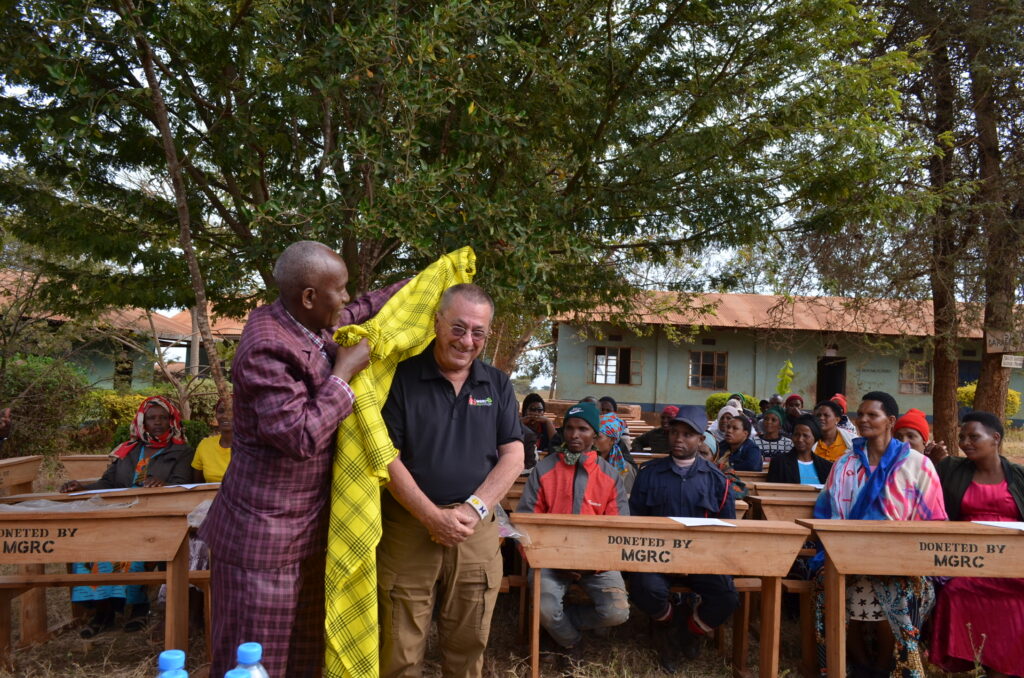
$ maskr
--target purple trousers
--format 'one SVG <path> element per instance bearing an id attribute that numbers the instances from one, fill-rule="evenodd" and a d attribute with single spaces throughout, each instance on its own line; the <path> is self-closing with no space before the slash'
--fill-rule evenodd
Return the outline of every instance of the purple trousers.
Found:
<path id="1" fill-rule="evenodd" d="M 239 644 L 246 642 L 259 642 L 263 648 L 262 663 L 271 677 L 320 678 L 324 662 L 325 605 L 324 598 L 325 554 L 318 553 L 299 562 L 273 569 L 252 569 L 224 563 L 213 557 L 211 565 L 212 619 L 212 665 L 210 675 L 220 677 L 236 666 L 236 651 Z"/>

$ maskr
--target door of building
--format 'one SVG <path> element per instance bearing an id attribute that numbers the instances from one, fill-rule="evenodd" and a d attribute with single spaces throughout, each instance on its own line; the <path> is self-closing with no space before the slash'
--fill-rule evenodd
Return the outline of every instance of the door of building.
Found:
<path id="1" fill-rule="evenodd" d="M 828 399 L 837 393 L 841 393 L 845 395 L 847 358 L 843 357 L 820 357 L 817 362 L 816 400 L 820 402 Z M 809 408 L 812 404 L 807 404 Z"/>

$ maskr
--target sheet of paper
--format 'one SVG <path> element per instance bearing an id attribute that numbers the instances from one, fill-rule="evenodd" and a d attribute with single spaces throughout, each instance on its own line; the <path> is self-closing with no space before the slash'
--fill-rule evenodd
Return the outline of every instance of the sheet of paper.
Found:
<path id="1" fill-rule="evenodd" d="M 101 489 L 82 491 L 77 492 L 69 493 L 69 496 L 74 496 L 96 494 L 116 492 L 122 492 L 132 488 L 110 488 L 108 489 Z"/>
<path id="2" fill-rule="evenodd" d="M 1024 522 L 1014 521 L 971 521 L 976 524 L 1024 531 Z"/>
<path id="3" fill-rule="evenodd" d="M 824 484 L 808 484 L 812 487 L 813 487 L 818 490 L 823 490 L 824 486 Z"/>
<path id="4" fill-rule="evenodd" d="M 212 486 L 219 486 L 221 483 L 210 482 L 205 483 L 195 483 L 191 484 L 171 485 L 164 486 L 171 488 L 181 488 L 189 490 L 193 489 L 197 487 Z"/>
<path id="5" fill-rule="evenodd" d="M 735 527 L 735 525 L 716 518 L 679 517 L 671 517 L 671 519 L 686 526 L 692 527 L 697 526 L 718 526 Z"/>

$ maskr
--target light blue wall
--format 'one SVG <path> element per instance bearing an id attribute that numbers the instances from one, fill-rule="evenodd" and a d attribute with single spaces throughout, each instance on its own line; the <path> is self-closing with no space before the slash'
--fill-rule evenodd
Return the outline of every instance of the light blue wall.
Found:
<path id="1" fill-rule="evenodd" d="M 673 343 L 660 326 L 650 336 L 638 336 L 627 330 L 601 325 L 599 337 L 588 337 L 573 326 L 558 324 L 556 395 L 562 399 L 577 399 L 588 395 L 611 396 L 621 403 L 637 404 L 647 411 L 656 410 L 668 404 L 705 404 L 707 397 L 718 390 L 688 388 L 688 363 L 690 350 L 728 352 L 727 391 L 748 393 L 758 399 L 770 396 L 777 389 L 777 374 L 786 359 L 792 360 L 795 375 L 789 391 L 803 396 L 807 408 L 812 406 L 817 396 L 817 360 L 825 354 L 826 345 L 834 345 L 836 355 L 847 359 L 845 393 L 852 404 L 861 395 L 873 390 L 886 391 L 896 397 L 902 412 L 914 407 L 931 414 L 932 395 L 899 394 L 899 368 L 901 357 L 899 349 L 880 346 L 868 348 L 861 342 L 832 333 L 800 332 L 782 334 L 749 330 L 714 329 L 698 334 L 692 342 Z M 587 384 L 589 346 L 617 346 L 643 349 L 642 383 L 638 385 Z M 1010 388 L 1024 391 L 1024 370 L 1013 370 Z M 608 335 L 622 335 L 622 341 L 610 341 Z M 904 355 L 903 358 L 926 359 L 925 355 Z M 714 339 L 714 346 L 703 345 L 703 339 Z"/>

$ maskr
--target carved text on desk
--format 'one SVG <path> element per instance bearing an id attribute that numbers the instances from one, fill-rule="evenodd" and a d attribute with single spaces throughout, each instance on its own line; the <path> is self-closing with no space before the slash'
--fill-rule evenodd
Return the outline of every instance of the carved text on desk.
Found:
<path id="1" fill-rule="evenodd" d="M 968 568 L 985 568 L 985 555 L 968 555 L 977 554 L 982 550 L 978 544 L 951 542 L 922 542 L 918 543 L 921 551 L 934 552 L 934 566 L 942 566 Z M 1005 553 L 1006 544 L 990 544 L 983 544 L 985 553 L 997 555 Z"/>
<path id="2" fill-rule="evenodd" d="M 51 535 L 51 530 L 47 528 L 0 528 L 0 539 L 2 539 L 2 554 L 11 554 L 53 553 L 56 545 L 56 539 L 67 539 L 74 538 L 79 528 L 57 528 L 55 534 Z"/>
<path id="3" fill-rule="evenodd" d="M 622 548 L 620 557 L 623 562 L 653 562 L 668 563 L 672 562 L 672 550 L 689 549 L 694 539 L 670 539 L 638 536 L 608 535 L 607 540 L 609 545 L 617 546 L 638 547 L 642 548 Z M 671 546 L 671 550 L 666 549 L 667 546 Z"/>

